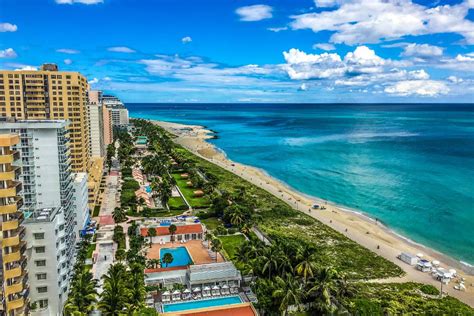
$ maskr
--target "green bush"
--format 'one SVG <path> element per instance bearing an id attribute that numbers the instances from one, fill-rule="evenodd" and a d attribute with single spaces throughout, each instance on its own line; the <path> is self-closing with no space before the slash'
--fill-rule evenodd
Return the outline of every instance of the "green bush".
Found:
<path id="1" fill-rule="evenodd" d="M 420 287 L 420 291 L 424 293 L 424 294 L 433 295 L 439 295 L 439 293 L 440 293 L 438 289 L 432 285 L 424 285 Z"/>

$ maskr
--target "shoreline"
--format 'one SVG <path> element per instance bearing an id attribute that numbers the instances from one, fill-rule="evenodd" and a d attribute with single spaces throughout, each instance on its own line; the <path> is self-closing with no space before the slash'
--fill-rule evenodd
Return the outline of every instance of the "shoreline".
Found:
<path id="1" fill-rule="evenodd" d="M 173 140 L 200 157 L 209 161 L 229 171 L 258 186 L 281 199 L 294 208 L 314 218 L 370 250 L 401 267 L 406 273 L 404 277 L 381 280 L 371 280 L 377 282 L 415 282 L 431 284 L 439 289 L 440 283 L 429 274 L 420 272 L 413 267 L 396 258 L 403 251 L 414 255 L 420 252 L 424 254 L 424 258 L 430 260 L 437 260 L 441 262 L 440 266 L 457 269 L 459 276 L 465 278 L 466 292 L 461 292 L 452 288 L 456 284 L 454 280 L 443 286 L 443 291 L 473 307 L 474 307 L 474 267 L 446 255 L 416 242 L 392 230 L 388 226 L 360 210 L 356 210 L 299 192 L 287 184 L 269 175 L 265 170 L 233 161 L 226 156 L 225 152 L 207 141 L 215 136 L 215 132 L 198 125 L 191 125 L 153 120 L 149 120 L 154 124 L 160 126 L 177 137 Z M 325 206 L 325 210 L 310 208 L 315 203 Z"/>

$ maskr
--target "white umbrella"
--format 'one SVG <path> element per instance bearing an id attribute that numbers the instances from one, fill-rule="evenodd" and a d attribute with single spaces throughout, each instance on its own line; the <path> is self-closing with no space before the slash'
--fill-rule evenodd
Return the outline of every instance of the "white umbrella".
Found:
<path id="1" fill-rule="evenodd" d="M 228 289 L 229 287 L 229 286 L 225 284 L 225 285 L 222 286 L 222 289 Z"/>
<path id="2" fill-rule="evenodd" d="M 449 269 L 449 273 L 454 274 L 452 275 L 456 275 L 457 271 L 454 269 Z"/>
<path id="3" fill-rule="evenodd" d="M 165 292 L 161 294 L 165 296 L 166 295 L 170 295 L 170 292 L 169 291 L 165 291 Z"/>
<path id="4" fill-rule="evenodd" d="M 435 266 L 437 266 L 441 263 L 437 260 L 433 260 L 435 261 L 432 261 L 432 264 Z"/>
<path id="5" fill-rule="evenodd" d="M 199 292 L 202 290 L 198 287 L 194 289 L 193 292 Z"/>
<path id="6" fill-rule="evenodd" d="M 219 290 L 220 288 L 220 287 L 216 285 L 211 289 L 215 290 Z"/>
<path id="7" fill-rule="evenodd" d="M 190 290 L 186 288 L 183 292 L 184 293 L 190 293 L 191 291 Z"/>
<path id="8" fill-rule="evenodd" d="M 416 256 L 420 258 L 422 258 L 424 255 L 421 253 L 417 253 L 417 255 Z"/>
<path id="9" fill-rule="evenodd" d="M 182 293 L 178 290 L 175 290 L 173 293 L 173 295 L 181 294 Z"/>
<path id="10" fill-rule="evenodd" d="M 205 288 L 204 286 L 204 291 L 209 291 L 210 289 L 210 287 L 206 286 Z"/>

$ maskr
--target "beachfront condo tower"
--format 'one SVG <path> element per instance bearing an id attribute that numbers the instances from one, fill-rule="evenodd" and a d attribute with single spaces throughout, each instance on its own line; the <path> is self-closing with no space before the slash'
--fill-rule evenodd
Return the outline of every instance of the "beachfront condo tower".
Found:
<path id="1" fill-rule="evenodd" d="M 69 283 L 69 276 L 72 270 L 75 259 L 75 249 L 77 232 L 76 221 L 85 217 L 84 213 L 89 211 L 86 203 L 74 203 L 80 198 L 83 202 L 86 197 L 85 188 L 87 179 L 78 180 L 77 192 L 74 185 L 75 176 L 71 171 L 68 121 L 60 120 L 34 120 L 18 121 L 10 119 L 0 122 L 0 134 L 7 135 L 13 133 L 19 136 L 19 142 L 11 147 L 20 152 L 22 162 L 19 180 L 24 188 L 20 194 L 25 202 L 22 208 L 26 230 L 27 252 L 27 265 L 29 274 L 31 314 L 36 316 L 40 312 L 46 315 L 60 315 L 68 293 Z M 83 209 L 76 209 L 79 205 Z"/>
<path id="2" fill-rule="evenodd" d="M 19 180 L 21 169 L 19 166 L 20 162 L 20 153 L 14 148 L 20 141 L 18 134 L 11 134 L 7 133 L 0 136 L 0 283 L 0 315 L 12 316 L 21 315 L 26 315 L 28 306 L 28 282 L 26 252 L 25 231 L 25 227 L 23 224 L 23 214 L 20 209 L 22 205 L 22 199 L 21 194 L 22 186 Z"/>
<path id="3" fill-rule="evenodd" d="M 89 137 L 87 113 L 87 97 L 88 83 L 85 77 L 77 72 L 58 71 L 58 67 L 53 64 L 44 64 L 39 71 L 31 70 L 21 70 L 17 71 L 5 70 L 0 71 L 0 117 L 12 117 L 22 120 L 54 120 L 65 119 L 71 122 L 68 128 L 71 148 L 71 167 L 74 172 L 85 172 L 88 166 L 89 156 Z"/>

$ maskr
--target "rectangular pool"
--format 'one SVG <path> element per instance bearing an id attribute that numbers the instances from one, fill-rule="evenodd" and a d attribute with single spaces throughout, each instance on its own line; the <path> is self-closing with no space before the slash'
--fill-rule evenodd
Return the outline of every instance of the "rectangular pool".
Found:
<path id="1" fill-rule="evenodd" d="M 186 266 L 193 263 L 191 258 L 186 248 L 187 247 L 178 247 L 176 248 L 162 248 L 160 251 L 160 259 L 163 260 L 163 258 L 166 253 L 170 253 L 172 255 L 173 259 L 172 263 L 170 263 L 167 267 L 173 267 Z M 163 268 L 167 266 L 163 263 Z"/>
<path id="2" fill-rule="evenodd" d="M 214 298 L 210 299 L 191 301 L 178 303 L 166 304 L 163 305 L 163 312 L 167 312 L 184 311 L 202 308 L 214 307 L 219 306 L 229 305 L 242 303 L 241 297 L 237 296 L 230 296 L 228 297 Z"/>

